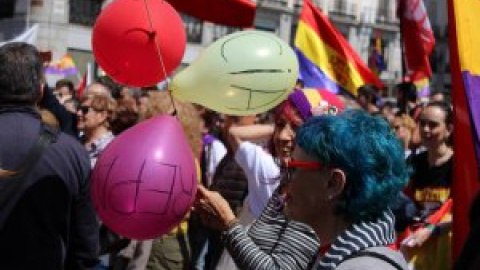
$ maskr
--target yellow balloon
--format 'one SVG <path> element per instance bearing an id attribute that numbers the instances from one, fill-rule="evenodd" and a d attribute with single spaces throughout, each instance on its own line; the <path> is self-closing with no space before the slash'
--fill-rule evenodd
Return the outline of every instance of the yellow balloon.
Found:
<path id="1" fill-rule="evenodd" d="M 205 49 L 191 65 L 175 75 L 170 85 L 173 95 L 179 99 L 199 104 L 216 111 L 232 115 L 251 115 L 267 111 L 283 101 L 293 89 L 298 77 L 298 64 L 295 53 L 288 44 L 272 34 L 259 31 L 250 30 L 233 33 L 218 40 Z"/>

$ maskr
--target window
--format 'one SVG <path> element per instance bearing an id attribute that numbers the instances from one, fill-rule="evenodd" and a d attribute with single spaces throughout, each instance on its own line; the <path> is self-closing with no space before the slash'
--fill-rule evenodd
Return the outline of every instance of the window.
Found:
<path id="1" fill-rule="evenodd" d="M 8 18 L 12 18 L 14 16 L 15 6 L 15 0 L 1 0 L 0 3 L 1 7 L 0 10 L 0 19 Z"/>
<path id="2" fill-rule="evenodd" d="M 203 21 L 189 16 L 184 14 L 180 14 L 183 21 L 187 37 L 187 42 L 194 43 L 201 43 L 202 39 L 203 29 Z"/>
<path id="3" fill-rule="evenodd" d="M 386 1 L 380 1 L 378 2 L 377 17 L 377 22 L 385 22 L 389 19 L 389 15 L 388 2 Z"/>
<path id="4" fill-rule="evenodd" d="M 355 14 L 355 4 L 350 0 L 336 0 L 332 2 L 331 3 L 331 12 L 334 14 L 343 15 L 354 16 Z"/>
<path id="5" fill-rule="evenodd" d="M 97 17 L 99 14 L 102 8 L 103 1 L 99 0 L 70 0 L 69 22 L 75 24 L 79 24 L 87 26 L 93 26 Z"/>

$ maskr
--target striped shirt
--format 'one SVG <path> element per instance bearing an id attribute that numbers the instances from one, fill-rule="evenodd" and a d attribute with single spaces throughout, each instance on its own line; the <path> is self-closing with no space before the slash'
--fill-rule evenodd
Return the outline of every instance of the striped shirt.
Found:
<path id="1" fill-rule="evenodd" d="M 317 270 L 330 270 L 335 269 L 348 257 L 357 252 L 373 247 L 385 247 L 394 244 L 396 237 L 394 227 L 395 220 L 392 212 L 389 210 L 383 213 L 378 219 L 371 221 L 364 221 L 358 222 L 352 225 L 345 231 L 336 238 L 332 245 L 323 258 L 317 264 Z"/>
<path id="2" fill-rule="evenodd" d="M 262 213 L 247 232 L 243 226 L 239 224 L 234 225 L 230 229 L 223 233 L 222 239 L 226 248 L 239 268 L 243 270 L 273 270 L 277 269 L 288 270 L 302 270 L 306 269 L 316 257 L 317 252 L 319 248 L 319 241 L 314 231 L 308 226 L 302 223 L 288 220 L 282 212 L 282 201 L 278 188 L 273 194 L 267 205 Z"/>

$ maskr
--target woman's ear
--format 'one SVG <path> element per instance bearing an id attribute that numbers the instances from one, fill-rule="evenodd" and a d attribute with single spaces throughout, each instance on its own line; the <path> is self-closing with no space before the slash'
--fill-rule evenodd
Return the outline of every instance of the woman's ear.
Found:
<path id="1" fill-rule="evenodd" d="M 331 170 L 331 176 L 328 181 L 328 187 L 327 185 L 328 193 L 328 198 L 331 199 L 339 197 L 342 194 L 345 187 L 346 181 L 346 176 L 344 172 L 340 169 L 336 168 Z"/>

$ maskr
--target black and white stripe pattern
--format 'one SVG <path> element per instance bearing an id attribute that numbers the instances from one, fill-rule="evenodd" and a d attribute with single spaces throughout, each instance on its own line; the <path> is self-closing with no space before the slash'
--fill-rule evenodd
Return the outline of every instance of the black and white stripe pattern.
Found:
<path id="1" fill-rule="evenodd" d="M 272 196 L 269 202 L 259 218 L 254 223 L 247 233 L 243 226 L 237 224 L 224 233 L 223 238 L 225 246 L 239 268 L 243 270 L 261 270 L 259 269 L 272 270 L 278 269 L 287 270 L 302 270 L 306 269 L 316 257 L 319 246 L 319 242 L 314 231 L 308 226 L 304 224 L 288 220 L 282 212 L 281 208 L 282 202 L 278 189 L 277 189 Z"/>
<path id="2" fill-rule="evenodd" d="M 389 210 L 376 220 L 369 222 L 361 222 L 354 224 L 337 238 L 325 255 L 319 262 L 318 265 L 317 270 L 327 270 L 334 269 L 348 256 L 361 250 L 372 247 L 382 246 L 386 246 L 394 243 L 396 237 L 394 227 L 395 220 L 392 212 Z"/>

